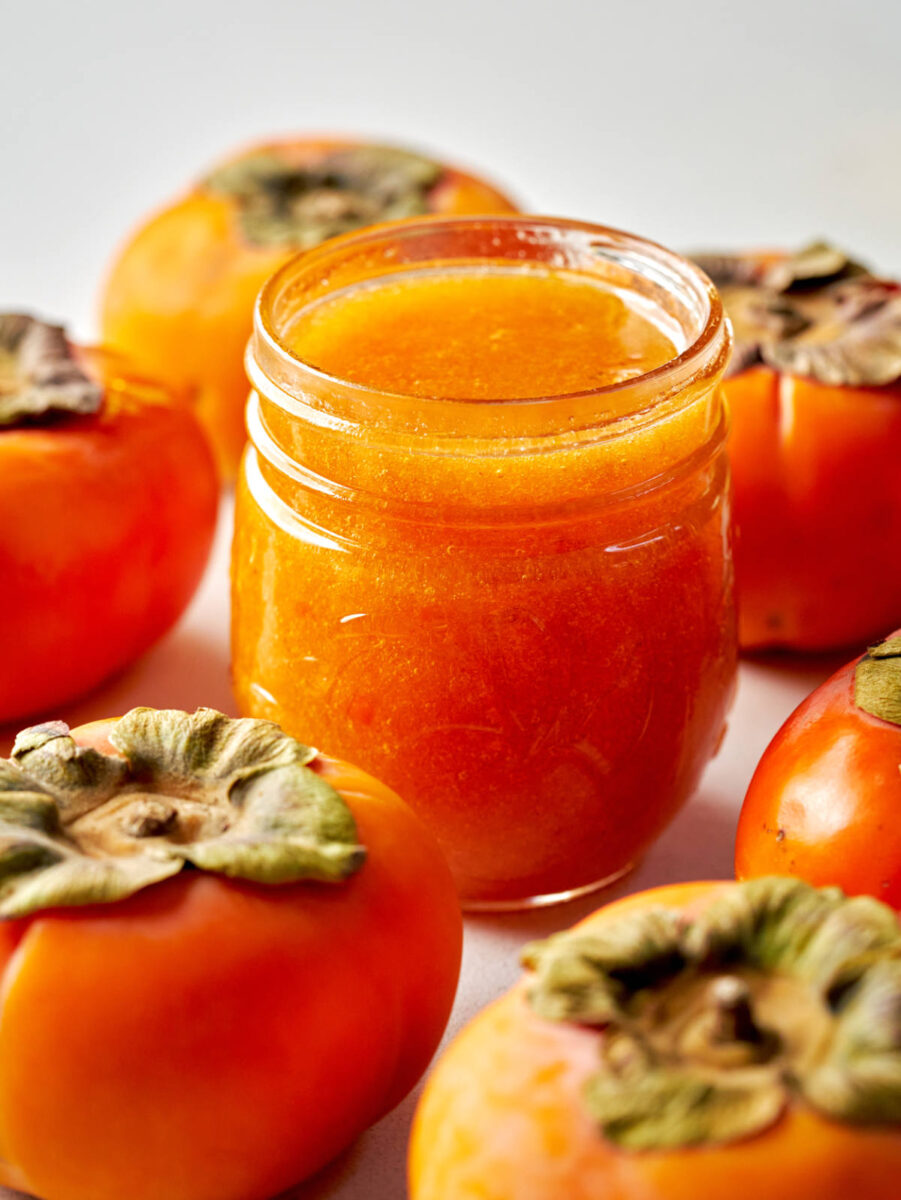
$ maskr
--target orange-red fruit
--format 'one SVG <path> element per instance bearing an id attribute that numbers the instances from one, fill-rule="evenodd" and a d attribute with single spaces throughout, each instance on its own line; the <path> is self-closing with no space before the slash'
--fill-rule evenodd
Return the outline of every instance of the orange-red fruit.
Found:
<path id="1" fill-rule="evenodd" d="M 187 405 L 155 385 L 135 377 L 117 356 L 92 351 L 83 353 L 84 365 L 105 389 L 102 407 L 95 415 L 66 416 L 42 423 L 0 429 L 0 611 L 2 615 L 3 656 L 0 671 L 0 724 L 63 706 L 132 662 L 170 628 L 190 600 L 204 570 L 215 526 L 219 485 L 212 457 L 201 427 Z"/>
<path id="2" fill-rule="evenodd" d="M 726 380 L 724 385 L 732 416 L 729 449 L 733 475 L 740 644 L 746 649 L 777 647 L 813 651 L 858 644 L 881 634 L 901 620 L 901 557 L 890 549 L 901 544 L 901 387 L 864 388 L 836 387 L 757 366 Z"/>
<path id="3" fill-rule="evenodd" d="M 462 927 L 454 887 L 434 842 L 394 793 L 347 763 L 320 757 L 312 765 L 346 798 L 368 857 L 357 874 L 341 885 L 304 884 L 265 887 L 189 871 L 112 906 L 52 911 L 0 925 L 0 1182 L 49 1200 L 267 1200 L 314 1172 L 402 1098 L 421 1075 L 444 1030 L 457 982 Z M 110 751 L 107 723 L 73 731 L 77 741 Z"/>
<path id="4" fill-rule="evenodd" d="M 868 894 L 901 909 L 901 727 L 862 710 L 854 702 L 854 678 L 858 660 L 852 661 L 820 686 L 793 712 L 766 749 L 750 783 L 741 813 L 736 840 L 736 874 L 741 879 L 778 873 L 796 875 L 816 885 L 838 884 L 847 894 Z M 901 637 L 901 629 L 890 637 Z"/>
<path id="5" fill-rule="evenodd" d="M 223 478 L 233 479 L 245 441 L 244 411 L 248 390 L 243 363 L 244 350 L 251 332 L 253 304 L 264 282 L 298 249 L 295 244 L 257 245 L 244 236 L 237 202 L 198 183 L 185 196 L 159 211 L 136 231 L 118 254 L 106 282 L 100 306 L 104 338 L 127 351 L 140 366 L 190 395 L 212 440 Z M 512 200 L 485 181 L 445 164 L 427 196 L 429 213 L 484 213 L 516 211 Z M 232 162 L 267 153 L 303 168 L 332 151 L 367 144 L 344 139 L 304 137 L 256 145 L 231 158 Z"/>
<path id="6" fill-rule="evenodd" d="M 472 1021 L 440 1059 L 427 1084 L 415 1121 L 410 1150 L 410 1200 L 734 1200 L 754 1197 L 787 1200 L 894 1200 L 901 1163 L 901 1139 L 896 1130 L 853 1127 L 826 1121 L 810 1109 L 790 1107 L 781 1119 L 759 1136 L 721 1146 L 649 1152 L 626 1152 L 604 1139 L 589 1112 L 582 1091 L 599 1064 L 598 1031 L 540 1019 L 529 1006 L 523 982 Z M 631 908 L 662 905 L 690 910 L 706 903 L 724 884 L 682 884 L 643 893 L 602 909 L 581 924 L 587 933 Z"/>

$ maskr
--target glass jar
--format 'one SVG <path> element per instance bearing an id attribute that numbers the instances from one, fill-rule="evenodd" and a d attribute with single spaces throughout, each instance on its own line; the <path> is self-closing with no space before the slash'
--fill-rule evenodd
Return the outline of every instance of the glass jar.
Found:
<path id="1" fill-rule="evenodd" d="M 335 240 L 291 261 L 263 288 L 248 354 L 250 439 L 238 491 L 233 566 L 233 672 L 240 711 L 277 721 L 293 734 L 376 775 L 398 791 L 437 834 L 468 907 L 508 907 L 565 899 L 611 881 L 632 866 L 689 796 L 721 738 L 737 669 L 724 412 L 719 385 L 731 342 L 717 294 L 704 275 L 681 257 L 632 235 L 576 222 L 532 217 L 474 217 L 400 222 Z M 577 393 L 491 401 L 389 394 L 327 375 L 291 352 L 292 335 L 312 305 L 350 290 L 443 271 L 575 272 L 624 298 L 668 334 L 678 356 L 634 379 Z"/>

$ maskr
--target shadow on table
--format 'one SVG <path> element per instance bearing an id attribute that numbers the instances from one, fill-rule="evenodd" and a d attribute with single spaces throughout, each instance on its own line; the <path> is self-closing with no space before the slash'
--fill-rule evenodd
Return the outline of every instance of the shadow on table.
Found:
<path id="1" fill-rule="evenodd" d="M 354 1145 L 305 1183 L 297 1186 L 273 1199 L 276 1200 L 325 1200 L 341 1182 L 349 1178 L 353 1171 L 356 1155 L 356 1145 Z M 0 1200 L 34 1200 L 25 1194 L 0 1187 Z"/>
<path id="2" fill-rule="evenodd" d="M 732 878 L 735 833 L 741 798 L 727 797 L 708 787 L 702 787 L 633 870 L 609 887 L 568 903 L 510 913 L 473 913 L 467 915 L 467 924 L 525 942 L 529 940 L 548 936 L 577 922 L 597 909 L 623 896 L 651 887 L 700 879 Z"/>
<path id="3" fill-rule="evenodd" d="M 309 1180 L 279 1195 L 275 1200 L 322 1200 L 333 1195 L 336 1189 L 352 1177 L 359 1157 L 359 1140 L 346 1150 Z"/>
<path id="4" fill-rule="evenodd" d="M 778 650 L 743 653 L 742 660 L 747 666 L 759 668 L 780 676 L 798 680 L 803 680 L 813 689 L 847 663 L 864 651 L 864 646 L 853 646 L 836 651 L 801 654 Z"/>

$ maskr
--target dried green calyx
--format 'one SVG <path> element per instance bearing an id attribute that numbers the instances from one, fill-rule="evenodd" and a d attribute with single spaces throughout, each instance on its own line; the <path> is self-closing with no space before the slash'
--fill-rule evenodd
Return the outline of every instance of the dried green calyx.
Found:
<path id="1" fill-rule="evenodd" d="M 694 919 L 664 908 L 638 909 L 590 933 L 568 932 L 527 948 L 523 961 L 537 973 L 528 992 L 530 1005 L 543 1018 L 602 1029 L 599 1069 L 586 1088 L 586 1104 L 607 1138 L 628 1151 L 645 1151 L 724 1143 L 756 1135 L 776 1122 L 789 1104 L 805 1104 L 832 1120 L 863 1124 L 901 1124 L 901 933 L 895 911 L 869 897 L 846 898 L 838 889 L 817 889 L 797 879 L 773 877 L 728 886 Z"/>
<path id="2" fill-rule="evenodd" d="M 394 147 L 350 146 L 327 152 L 310 165 L 295 166 L 273 151 L 261 151 L 218 169 L 204 180 L 206 189 L 232 198 L 237 205 L 242 232 L 251 245 L 308 249 L 329 238 L 382 221 L 422 215 L 428 211 L 428 193 L 443 173 L 440 164 Z"/>
<path id="3" fill-rule="evenodd" d="M 103 390 L 100 384 L 89 376 L 78 361 L 62 327 L 51 325 L 25 314 L 0 313 L 0 428 L 34 422 L 54 415 L 89 414 L 99 411 L 103 400 Z"/>
<path id="4" fill-rule="evenodd" d="M 870 647 L 856 667 L 854 681 L 854 699 L 857 706 L 872 715 L 901 727 L 901 637 L 894 637 Z"/>
<path id="5" fill-rule="evenodd" d="M 788 374 L 807 376 L 831 386 L 885 386 L 901 380 L 901 286 L 879 278 L 835 248 L 819 241 L 792 255 L 774 262 L 760 255 L 695 255 L 695 259 L 719 288 L 736 337 L 728 374 L 733 375 L 760 362 Z"/>
<path id="6" fill-rule="evenodd" d="M 10 760 L 0 759 L 0 917 L 19 917 L 45 908 L 114 902 L 190 867 L 271 886 L 305 880 L 338 882 L 361 867 L 366 852 L 357 842 L 355 821 L 340 795 L 308 766 L 317 752 L 289 737 L 272 721 L 231 719 L 209 708 L 194 713 L 138 707 L 116 722 L 109 736 L 115 755 L 77 745 L 61 721 L 37 726 L 18 734 Z"/>

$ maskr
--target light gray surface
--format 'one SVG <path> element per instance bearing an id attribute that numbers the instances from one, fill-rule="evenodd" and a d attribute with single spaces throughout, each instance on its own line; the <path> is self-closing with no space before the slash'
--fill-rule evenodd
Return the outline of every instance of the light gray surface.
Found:
<path id="1" fill-rule="evenodd" d="M 68 320 L 82 337 L 93 336 L 93 298 L 112 248 L 144 213 L 166 200 L 217 156 L 264 133 L 318 130 L 378 135 L 428 147 L 493 174 L 534 209 L 627 227 L 679 247 L 794 243 L 814 234 L 829 234 L 889 270 L 901 271 L 901 86 L 898 69 L 901 9 L 899 3 L 697 0 L 692 3 L 480 0 L 313 4 L 290 0 L 158 0 L 148 5 L 96 0 L 64 6 L 59 0 L 0 1 L 0 110 L 4 114 L 0 198 L 0 307 L 29 307 Z M 824 663 L 803 668 L 745 665 L 728 740 L 690 806 L 620 892 L 671 880 L 729 874 L 735 815 L 749 775 L 768 738 L 798 700 L 827 673 Z M 232 706 L 227 680 L 226 517 L 215 560 L 193 608 L 177 630 L 126 676 L 64 715 L 73 722 L 123 711 L 132 704 Z M 597 901 L 542 914 L 468 921 L 463 978 L 451 1028 L 455 1029 L 512 981 L 520 943 L 578 917 Z M 306 1200 L 401 1200 L 404 1153 L 413 1102 L 409 1100 L 297 1197 Z"/>

